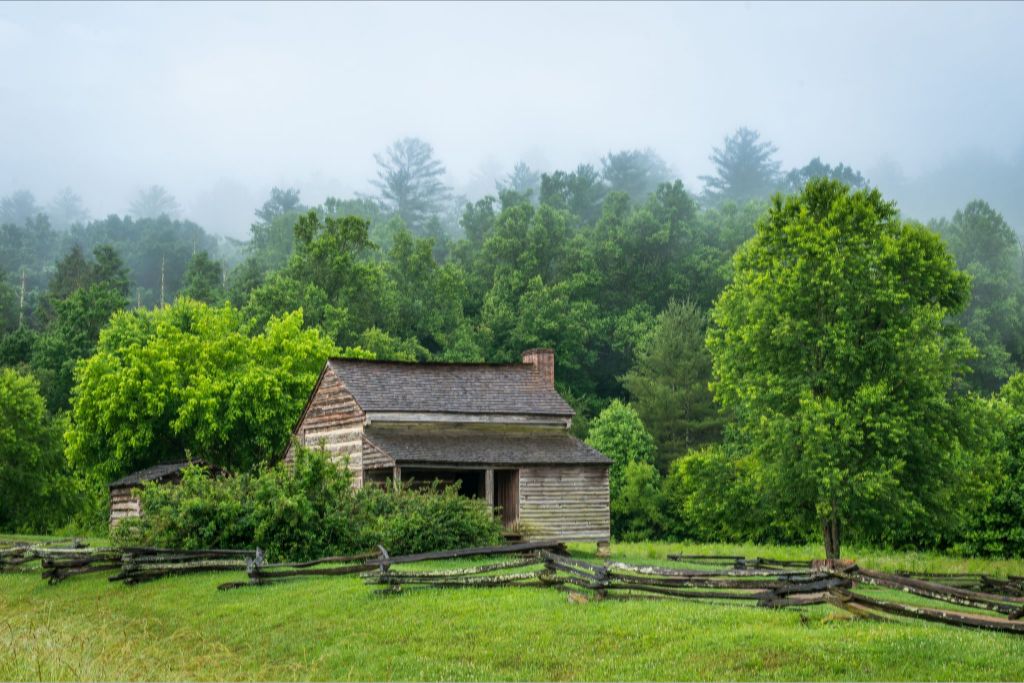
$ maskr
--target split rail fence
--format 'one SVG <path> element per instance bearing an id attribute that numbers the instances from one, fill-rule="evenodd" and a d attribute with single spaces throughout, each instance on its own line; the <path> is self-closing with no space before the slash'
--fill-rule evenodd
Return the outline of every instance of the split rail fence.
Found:
<path id="1" fill-rule="evenodd" d="M 829 604 L 864 618 L 906 617 L 958 626 L 1024 634 L 1024 576 L 1000 578 L 981 574 L 923 574 L 878 572 L 852 564 L 703 555 L 670 555 L 668 560 L 685 566 L 638 565 L 619 562 L 594 562 L 572 557 L 560 542 L 534 542 L 394 556 L 381 546 L 373 552 L 293 563 L 267 563 L 261 550 L 173 550 L 157 548 L 91 548 L 75 539 L 38 544 L 0 541 L 0 571 L 27 571 L 37 567 L 52 585 L 75 575 L 105 571 L 114 572 L 108 580 L 133 584 L 173 575 L 207 572 L 244 571 L 248 580 L 220 584 L 220 590 L 273 584 L 303 577 L 360 574 L 366 583 L 379 586 L 382 593 L 398 593 L 412 589 L 518 586 L 567 590 L 571 601 L 644 598 L 748 603 L 767 609 Z M 908 600 L 891 598 L 891 590 L 914 596 Z M 890 591 L 869 593 L 863 587 Z"/>

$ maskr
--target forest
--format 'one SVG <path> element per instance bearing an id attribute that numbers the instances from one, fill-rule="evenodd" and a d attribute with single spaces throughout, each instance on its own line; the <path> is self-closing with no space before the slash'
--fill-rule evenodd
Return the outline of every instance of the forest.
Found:
<path id="1" fill-rule="evenodd" d="M 710 151 L 714 169 L 699 189 L 685 187 L 654 149 L 622 150 L 570 169 L 539 171 L 521 162 L 494 183 L 494 193 L 471 201 L 445 184 L 446 166 L 422 138 L 400 138 L 378 155 L 374 191 L 308 205 L 297 189 L 277 187 L 255 211 L 248 242 L 219 237 L 183 217 L 173 195 L 158 185 L 139 193 L 127 214 L 90 220 L 70 187 L 44 206 L 25 190 L 0 200 L 0 529 L 15 532 L 74 532 L 104 528 L 107 482 L 157 462 L 196 457 L 239 471 L 256 471 L 276 461 L 325 358 L 336 355 L 411 361 L 516 362 L 524 348 L 555 348 L 557 387 L 577 411 L 572 431 L 611 458 L 612 525 L 616 539 L 785 542 L 822 541 L 830 557 L 839 557 L 840 543 L 973 554 L 1024 556 L 1024 259 L 1018 233 L 981 196 L 945 218 L 908 216 L 856 169 L 812 158 L 800 168 L 782 169 L 773 143 L 742 127 Z"/>

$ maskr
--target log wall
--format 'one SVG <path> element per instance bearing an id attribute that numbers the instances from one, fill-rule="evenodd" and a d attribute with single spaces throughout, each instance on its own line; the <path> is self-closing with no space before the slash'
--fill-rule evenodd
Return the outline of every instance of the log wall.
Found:
<path id="1" fill-rule="evenodd" d="M 519 474 L 519 524 L 524 535 L 532 539 L 584 540 L 605 541 L 610 540 L 610 509 L 608 475 L 608 466 L 599 465 L 557 466 L 546 465 L 521 468 Z"/>
<path id="2" fill-rule="evenodd" d="M 340 464 L 347 455 L 349 468 L 353 474 L 353 487 L 361 488 L 363 466 L 362 459 L 364 414 L 342 381 L 331 369 L 326 368 L 294 433 L 299 442 L 310 448 L 324 448 L 334 463 Z M 286 463 L 294 460 L 294 446 L 289 446 L 285 456 Z"/>
<path id="3" fill-rule="evenodd" d="M 140 516 L 141 510 L 141 503 L 139 498 L 134 495 L 130 487 L 118 487 L 110 490 L 110 510 L 109 523 L 112 528 L 123 519 L 129 517 L 136 517 Z"/>
<path id="4" fill-rule="evenodd" d="M 395 465 L 395 461 L 364 437 L 362 443 L 362 463 L 364 469 L 387 469 L 389 473 L 391 468 Z"/>

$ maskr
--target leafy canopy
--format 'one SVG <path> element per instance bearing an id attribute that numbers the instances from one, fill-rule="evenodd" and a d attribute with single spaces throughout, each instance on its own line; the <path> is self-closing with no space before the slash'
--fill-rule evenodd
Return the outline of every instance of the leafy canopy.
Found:
<path id="1" fill-rule="evenodd" d="M 188 454 L 231 469 L 247 469 L 269 460 L 285 446 L 292 427 L 326 359 L 338 351 L 317 329 L 303 329 L 302 311 L 272 318 L 263 329 L 249 334 L 240 314 L 228 305 L 216 309 L 184 297 L 169 306 L 154 311 L 138 310 L 115 314 L 100 336 L 96 354 L 77 366 L 70 427 L 66 435 L 68 460 L 81 471 L 88 472 L 96 484 L 105 484 L 117 477 L 157 463 L 181 460 Z"/>
<path id="2" fill-rule="evenodd" d="M 12 369 L 4 368 L 0 370 L 0 530 L 31 532 L 45 530 L 48 524 L 59 511 L 63 495 L 61 481 L 63 470 L 63 459 L 59 446 L 59 432 L 46 411 L 43 399 L 40 395 L 38 381 L 30 375 L 22 375 Z"/>
<path id="3" fill-rule="evenodd" d="M 809 182 L 801 194 L 785 198 L 776 197 L 753 238 L 734 256 L 734 278 L 714 307 L 707 342 L 712 355 L 715 397 L 736 416 L 731 439 L 777 472 L 787 507 L 807 525 L 823 524 L 829 556 L 839 552 L 840 527 L 848 527 L 887 542 L 906 542 L 925 529 L 939 535 L 957 525 L 960 486 L 971 479 L 971 454 L 958 429 L 963 401 L 951 390 L 973 352 L 965 335 L 949 318 L 967 304 L 970 278 L 959 270 L 938 236 L 919 225 L 902 221 L 896 209 L 875 190 L 853 191 L 838 181 L 820 179 Z"/>

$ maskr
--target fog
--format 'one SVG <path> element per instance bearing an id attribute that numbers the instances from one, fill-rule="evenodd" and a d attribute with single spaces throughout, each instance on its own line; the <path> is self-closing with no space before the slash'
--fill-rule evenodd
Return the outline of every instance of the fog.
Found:
<path id="1" fill-rule="evenodd" d="M 245 238 L 255 209 L 274 185 L 300 188 L 305 203 L 371 190 L 375 155 L 400 136 L 418 136 L 430 142 L 448 170 L 448 182 L 470 198 L 493 191 L 494 180 L 522 159 L 540 171 L 574 167 L 620 149 L 653 147 L 694 193 L 711 170 L 710 150 L 739 126 L 750 126 L 776 145 L 784 170 L 816 158 L 857 168 L 917 219 L 946 215 L 973 197 L 985 198 L 1019 230 L 1024 230 L 1024 53 L 1020 36 L 1024 4 L 439 4 L 230 4 L 0 4 L 0 196 L 28 188 L 43 205 L 65 186 L 81 195 L 92 217 L 124 212 L 140 188 L 160 183 L 178 198 L 183 214 L 214 232 Z"/>

